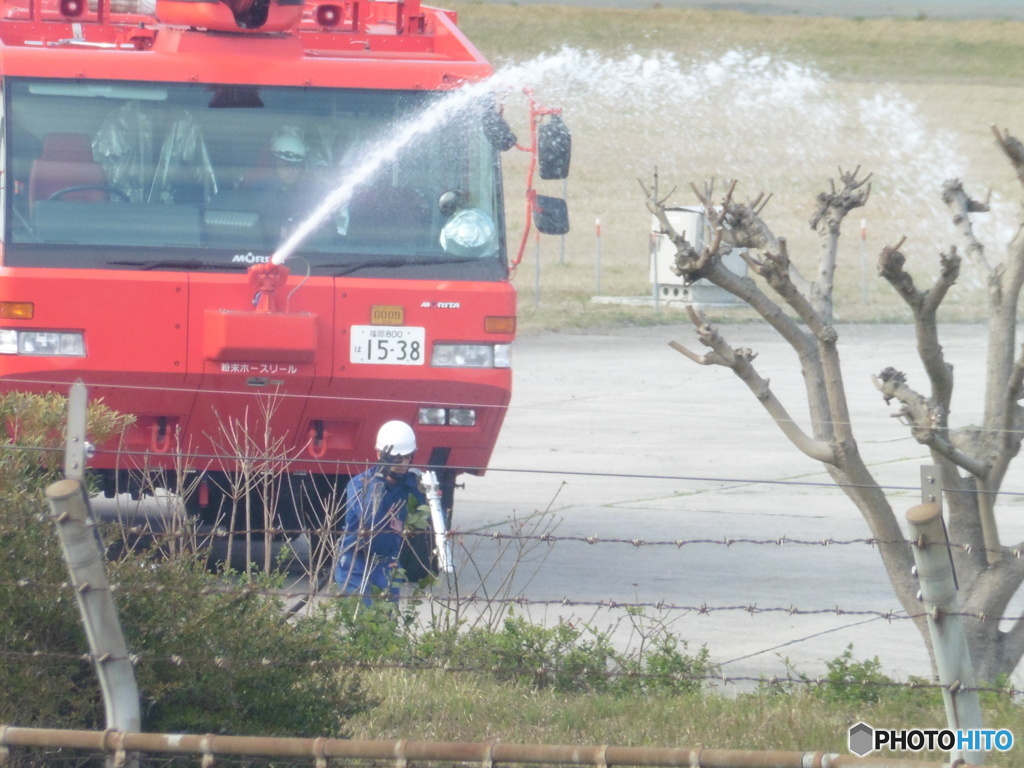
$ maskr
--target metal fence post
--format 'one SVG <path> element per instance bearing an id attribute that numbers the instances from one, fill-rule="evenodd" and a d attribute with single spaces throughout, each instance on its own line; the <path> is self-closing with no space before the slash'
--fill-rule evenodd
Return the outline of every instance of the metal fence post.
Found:
<path id="1" fill-rule="evenodd" d="M 949 728 L 953 731 L 979 729 L 983 726 L 977 686 L 968 650 L 966 636 L 959 608 L 946 533 L 938 503 L 926 503 L 911 508 L 906 514 L 911 533 L 912 550 L 921 587 L 920 595 L 926 612 Z M 986 752 L 953 750 L 950 756 L 954 760 L 959 756 L 969 763 L 982 765 Z"/>

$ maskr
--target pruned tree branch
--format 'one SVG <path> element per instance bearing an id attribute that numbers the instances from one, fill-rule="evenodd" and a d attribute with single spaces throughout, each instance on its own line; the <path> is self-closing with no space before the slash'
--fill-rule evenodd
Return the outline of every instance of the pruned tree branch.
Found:
<path id="1" fill-rule="evenodd" d="M 984 478 L 988 474 L 989 466 L 986 462 L 971 456 L 954 446 L 948 437 L 946 409 L 934 400 L 923 396 L 907 385 L 905 374 L 889 366 L 872 379 L 887 403 L 894 399 L 898 400 L 902 405 L 899 415 L 906 420 L 912 435 L 916 440 L 977 477 Z"/>
<path id="2" fill-rule="evenodd" d="M 971 199 L 958 179 L 944 184 L 943 199 L 964 242 L 940 254 L 940 273 L 930 286 L 916 285 L 908 270 L 904 239 L 880 252 L 879 271 L 914 314 L 919 354 L 931 386 L 930 398 L 910 387 L 902 373 L 890 367 L 872 378 L 887 402 L 895 400 L 914 438 L 930 449 L 933 461 L 941 468 L 950 532 L 966 546 L 950 551 L 959 572 L 964 609 L 982 616 L 964 622 L 980 679 L 993 680 L 1014 670 L 1024 653 L 1024 619 L 1016 620 L 1007 632 L 992 618 L 1001 616 L 1024 582 L 1024 559 L 1000 546 L 994 506 L 1009 466 L 1024 441 L 1024 349 L 1017 344 L 1019 296 L 1024 287 L 1024 219 L 999 260 L 991 258 L 973 230 L 972 216 L 989 209 L 989 200 Z M 810 224 L 822 240 L 814 283 L 807 283 L 794 267 L 790 241 L 775 235 L 761 217 L 769 198 L 763 194 L 744 204 L 737 201 L 735 183 L 716 201 L 713 182 L 691 187 L 703 204 L 713 232 L 711 251 L 696 254 L 677 241 L 677 265 L 684 274 L 704 277 L 749 304 L 787 340 L 799 356 L 810 415 L 810 435 L 797 427 L 753 364 L 753 351 L 733 348 L 696 313 L 690 317 L 707 352 L 701 355 L 673 342 L 671 346 L 697 364 L 727 367 L 749 387 L 789 440 L 805 454 L 824 463 L 827 472 L 857 506 L 880 544 L 882 560 L 899 599 L 907 610 L 916 610 L 916 583 L 908 574 L 912 557 L 891 504 L 863 458 L 853 432 L 833 322 L 833 295 L 840 229 L 847 214 L 869 201 L 871 176 L 839 169 L 839 175 L 819 197 Z M 988 346 L 985 373 L 984 418 L 981 425 L 950 429 L 949 418 L 954 381 L 953 370 L 938 339 L 938 310 L 958 280 L 965 258 L 987 274 Z M 1024 185 L 1024 142 L 993 128 L 1001 148 Z M 730 246 L 744 248 L 751 277 L 739 276 L 724 267 L 720 259 Z M 648 207 L 665 203 L 649 193 Z"/>
<path id="3" fill-rule="evenodd" d="M 871 173 L 859 181 L 856 177 L 860 170 L 858 165 L 852 172 L 846 172 L 840 167 L 838 171 L 842 186 L 841 190 L 836 188 L 835 180 L 830 180 L 830 191 L 821 193 L 817 197 L 818 208 L 809 221 L 812 230 L 818 230 L 823 222 L 829 230 L 838 234 L 843 220 L 849 212 L 866 204 L 870 194 L 870 185 Z"/>
<path id="4" fill-rule="evenodd" d="M 760 216 L 764 208 L 771 199 L 771 195 L 759 194 L 756 199 L 744 205 L 735 203 L 732 199 L 737 182 L 732 182 L 723 200 L 717 204 L 713 198 L 714 179 L 699 189 L 691 183 L 691 188 L 704 208 L 712 225 L 722 229 L 724 241 L 737 247 L 761 250 L 776 250 L 778 246 L 777 238 Z"/>
<path id="5" fill-rule="evenodd" d="M 677 249 L 673 271 L 689 282 L 705 278 L 739 298 L 756 311 L 791 344 L 803 361 L 808 358 L 811 347 L 806 333 L 789 317 L 751 280 L 733 273 L 721 264 L 722 243 L 726 230 L 731 233 L 732 245 L 739 247 L 752 247 L 747 238 L 777 242 L 770 230 L 759 219 L 755 221 L 731 202 L 736 183 L 731 184 L 719 207 L 711 203 L 715 180 L 709 180 L 700 190 L 691 185 L 705 207 L 705 211 L 715 233 L 709 246 L 698 252 L 688 240 L 674 229 L 665 211 L 666 199 L 658 199 L 656 195 L 656 183 L 649 187 L 641 181 L 641 187 L 645 190 L 647 208 L 655 215 L 661 229 L 670 239 Z M 730 211 L 734 225 L 730 231 L 720 224 L 719 215 L 723 215 L 726 210 Z M 763 196 L 757 199 L 763 205 Z"/>
<path id="6" fill-rule="evenodd" d="M 832 309 L 834 277 L 836 267 L 841 224 L 850 211 L 865 205 L 870 195 L 870 173 L 862 179 L 856 178 L 860 170 L 859 166 L 850 173 L 838 168 L 841 188 L 837 189 L 835 180 L 830 180 L 830 191 L 821 193 L 817 197 L 818 208 L 810 220 L 810 226 L 822 237 L 822 254 L 820 260 L 818 281 L 813 285 L 810 296 L 812 305 L 821 316 L 822 322 L 832 323 Z"/>
<path id="7" fill-rule="evenodd" d="M 953 221 L 967 245 L 967 255 L 970 260 L 991 279 L 993 275 L 993 270 L 985 255 L 984 247 L 978 239 L 973 230 L 970 214 L 977 212 L 988 212 L 990 203 L 987 199 L 983 202 L 972 199 L 963 188 L 962 182 L 958 179 L 951 179 L 944 182 L 942 197 L 944 203 L 949 207 L 953 214 Z"/>
<path id="8" fill-rule="evenodd" d="M 1009 160 L 1019 180 L 1024 184 L 1024 145 L 1019 140 L 1012 136 L 1005 130 L 1001 132 L 996 125 L 992 125 L 991 128 L 1000 147 Z"/>
<path id="9" fill-rule="evenodd" d="M 904 269 L 905 257 L 899 249 L 905 241 L 904 237 L 894 246 L 883 248 L 879 258 L 879 273 L 894 289 L 910 308 L 914 316 L 919 355 L 924 365 L 932 386 L 932 398 L 940 404 L 947 414 L 951 403 L 953 388 L 953 367 L 946 362 L 941 345 L 938 340 L 937 310 L 950 289 L 955 283 L 959 275 L 961 260 L 953 246 L 948 254 L 942 254 L 940 274 L 931 289 L 922 292 L 915 286 L 913 278 Z"/>
<path id="10" fill-rule="evenodd" d="M 770 388 L 770 382 L 759 375 L 751 362 L 757 357 L 751 349 L 734 349 L 725 340 L 714 326 L 706 321 L 692 306 L 688 306 L 687 311 L 690 319 L 696 328 L 699 340 L 712 351 L 704 355 L 698 355 L 677 342 L 670 342 L 671 347 L 693 361 L 703 365 L 716 365 L 728 368 L 751 390 L 788 439 L 807 456 L 821 462 L 835 465 L 836 459 L 834 448 L 824 441 L 816 440 L 800 429 Z"/>
<path id="11" fill-rule="evenodd" d="M 990 474 L 990 482 L 996 489 L 1000 487 L 1011 462 L 1019 453 L 1024 433 L 1024 411 L 1019 402 L 1024 396 L 1024 346 L 1014 364 L 1006 388 L 1006 401 L 998 448 Z"/>
<path id="12" fill-rule="evenodd" d="M 766 250 L 760 258 L 747 252 L 743 257 L 750 268 L 767 282 L 786 304 L 792 308 L 817 338 L 824 332 L 824 325 L 820 316 L 793 278 L 794 269 L 789 258 L 787 240 L 779 237 L 777 254 Z"/>

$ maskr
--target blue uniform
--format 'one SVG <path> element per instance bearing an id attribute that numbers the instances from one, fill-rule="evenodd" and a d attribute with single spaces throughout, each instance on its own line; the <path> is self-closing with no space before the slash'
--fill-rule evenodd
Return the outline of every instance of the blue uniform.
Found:
<path id="1" fill-rule="evenodd" d="M 369 596 L 378 591 L 397 596 L 399 586 L 395 583 L 394 572 L 404 540 L 403 534 L 410 505 L 413 509 L 425 503 L 425 495 L 419 490 L 417 473 L 409 471 L 394 485 L 388 484 L 380 467 L 374 467 L 350 479 L 346 493 L 345 531 L 341 542 L 339 559 L 333 574 L 343 593 Z"/>

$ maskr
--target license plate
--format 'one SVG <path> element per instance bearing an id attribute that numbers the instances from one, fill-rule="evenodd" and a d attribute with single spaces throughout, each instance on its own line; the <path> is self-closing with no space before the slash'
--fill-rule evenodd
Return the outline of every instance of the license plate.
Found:
<path id="1" fill-rule="evenodd" d="M 389 326 L 364 326 L 351 326 L 350 337 L 350 362 L 356 364 L 424 365 L 426 360 L 425 337 L 425 329 L 421 327 Z"/>

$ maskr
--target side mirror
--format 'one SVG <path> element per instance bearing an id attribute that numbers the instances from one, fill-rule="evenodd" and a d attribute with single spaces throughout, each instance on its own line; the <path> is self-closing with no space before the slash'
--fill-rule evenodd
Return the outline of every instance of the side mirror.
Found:
<path id="1" fill-rule="evenodd" d="M 556 114 L 538 128 L 537 140 L 539 173 L 541 179 L 550 180 L 564 179 L 568 178 L 571 155 L 571 133 L 560 117 Z"/>
<path id="2" fill-rule="evenodd" d="M 499 110 L 492 96 L 484 98 L 480 106 L 481 124 L 485 135 L 489 143 L 499 151 L 504 152 L 515 146 L 517 142 L 517 138 L 509 125 Z"/>
<path id="3" fill-rule="evenodd" d="M 569 225 L 567 204 L 564 199 L 540 195 L 536 195 L 536 205 L 534 213 L 534 221 L 537 229 L 541 234 L 556 235 L 566 235 L 569 231 Z"/>

